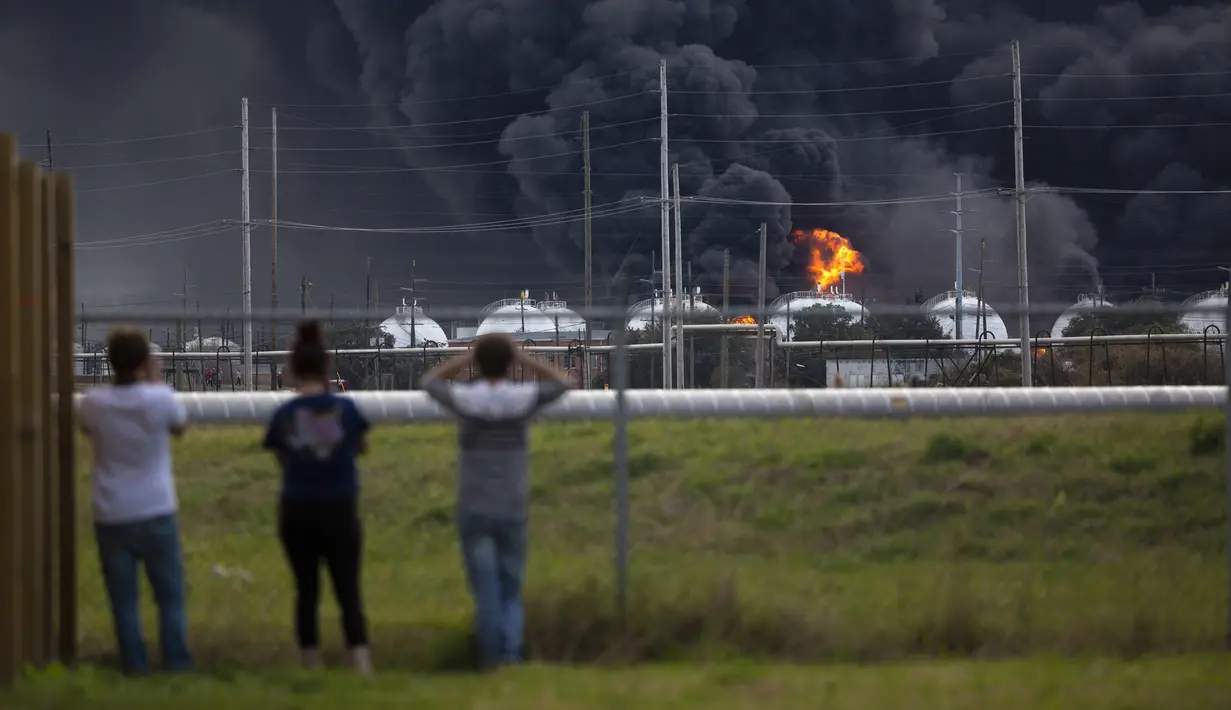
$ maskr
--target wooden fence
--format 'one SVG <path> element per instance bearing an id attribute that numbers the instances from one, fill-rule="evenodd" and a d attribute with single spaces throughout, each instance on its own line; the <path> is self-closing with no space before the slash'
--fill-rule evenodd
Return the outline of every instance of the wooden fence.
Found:
<path id="1" fill-rule="evenodd" d="M 0 686 L 13 682 L 27 667 L 74 661 L 77 637 L 76 510 L 74 491 L 75 438 L 71 398 L 59 399 L 56 394 L 74 392 L 74 269 L 75 211 L 72 178 L 44 171 L 39 164 L 19 160 L 15 138 L 0 133 L 0 269 L 4 270 L 0 278 Z"/>

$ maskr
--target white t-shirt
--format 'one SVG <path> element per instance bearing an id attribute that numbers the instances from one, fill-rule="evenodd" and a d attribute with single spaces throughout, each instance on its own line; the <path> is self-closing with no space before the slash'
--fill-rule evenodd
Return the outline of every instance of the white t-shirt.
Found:
<path id="1" fill-rule="evenodd" d="M 162 384 L 139 383 L 130 385 L 92 388 L 82 397 L 78 412 L 79 419 L 91 442 L 93 451 L 92 478 L 95 521 L 101 523 L 123 523 L 140 521 L 177 512 L 177 500 L 172 472 L 170 430 L 186 424 L 187 414 L 172 388 Z"/>

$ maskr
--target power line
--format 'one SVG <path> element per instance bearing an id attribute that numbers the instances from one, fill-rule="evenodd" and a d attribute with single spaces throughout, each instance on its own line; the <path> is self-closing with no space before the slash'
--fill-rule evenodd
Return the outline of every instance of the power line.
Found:
<path id="1" fill-rule="evenodd" d="M 516 119 L 526 114 L 526 112 L 462 119 L 455 119 L 447 121 L 377 126 L 366 128 L 351 128 L 332 125 L 291 114 L 281 114 L 287 117 L 317 126 L 316 128 L 295 126 L 291 127 L 279 127 L 280 130 L 309 131 L 332 130 L 342 130 L 360 133 L 374 134 L 378 131 L 408 129 L 478 123 L 490 121 Z M 546 112 L 596 106 L 653 94 L 657 92 L 643 91 L 634 93 L 576 104 L 547 107 Z"/>
<path id="2" fill-rule="evenodd" d="M 1231 93 L 1222 92 L 1218 93 L 1177 94 L 1142 96 L 1085 96 L 1063 97 L 1046 97 L 1023 98 L 1023 102 L 1079 102 L 1102 101 L 1136 101 L 1182 99 L 1197 98 L 1222 98 L 1231 97 Z"/>
<path id="3" fill-rule="evenodd" d="M 280 220 L 278 227 L 314 231 L 336 231 L 381 234 L 419 234 L 502 231 L 581 222 L 584 218 L 584 209 L 577 209 L 524 218 L 518 218 L 466 224 L 428 227 L 370 228 L 313 224 Z M 634 213 L 651 205 L 636 197 L 595 207 L 591 212 L 593 219 Z M 256 220 L 257 224 L 265 224 L 268 220 Z"/>
<path id="4" fill-rule="evenodd" d="M 231 125 L 181 133 L 146 136 L 133 138 L 104 140 L 86 142 L 66 143 L 57 142 L 56 148 L 115 145 L 137 143 L 172 139 L 202 135 L 241 128 L 237 125 Z M 42 144 L 21 144 L 19 148 L 39 148 L 46 147 Z"/>
<path id="5" fill-rule="evenodd" d="M 75 248 L 79 250 L 91 250 L 125 248 L 136 246 L 146 246 L 184 241 L 229 232 L 236 229 L 236 225 L 228 224 L 226 220 L 216 220 L 207 223 L 146 234 L 120 238 L 79 243 Z"/>
<path id="6" fill-rule="evenodd" d="M 1089 188 L 1057 186 L 1050 186 L 1043 188 L 1036 188 L 1035 192 L 1054 192 L 1068 194 L 1101 194 L 1124 195 L 1218 195 L 1231 194 L 1231 189 L 1187 190 L 1161 190 L 1139 189 Z"/>
<path id="7" fill-rule="evenodd" d="M 804 89 L 762 90 L 738 90 L 734 91 L 673 89 L 669 92 L 673 95 L 722 95 L 727 94 L 750 95 L 804 95 L 870 91 L 944 85 L 951 85 L 955 83 L 992 79 L 1005 79 L 1012 75 L 1007 73 L 967 77 L 958 77 L 951 79 L 883 85 L 852 87 Z"/>
<path id="8" fill-rule="evenodd" d="M 411 105 L 426 105 L 513 96 L 551 91 L 565 86 L 572 87 L 637 73 L 632 70 L 618 72 L 591 77 L 568 78 L 563 83 L 535 87 L 457 97 L 450 97 L 434 99 L 408 99 L 394 103 L 330 104 L 311 104 L 257 103 L 259 105 L 282 108 L 395 108 Z"/>
<path id="9" fill-rule="evenodd" d="M 355 147 L 279 147 L 279 152 L 357 152 L 418 150 L 451 148 L 504 143 L 510 141 L 521 141 L 563 136 L 579 136 L 579 130 L 570 130 L 524 136 L 501 137 L 500 133 L 492 133 L 497 137 L 489 139 L 426 145 L 410 145 Z M 590 130 L 601 130 L 658 121 L 658 117 L 653 117 L 605 125 L 592 126 Z M 257 150 L 272 150 L 268 147 L 257 147 Z M 414 137 L 398 137 L 404 140 L 412 140 Z"/>
<path id="10" fill-rule="evenodd" d="M 405 173 L 456 169 L 500 165 L 506 165 L 520 161 L 538 160 L 579 155 L 579 151 L 568 151 L 534 156 L 512 157 L 496 161 L 489 161 L 457 165 L 395 168 L 376 168 L 360 166 L 330 165 L 317 167 L 329 169 L 284 170 L 279 172 L 280 175 L 301 174 L 372 174 Z M 624 142 L 596 148 L 590 148 L 592 152 L 603 150 L 609 150 L 656 141 L 648 138 Z M 299 164 L 299 167 L 311 167 L 311 164 Z M 270 172 L 253 170 L 253 172 Z"/>
<path id="11" fill-rule="evenodd" d="M 1005 101 L 943 106 L 920 107 L 916 108 L 873 111 L 812 113 L 790 113 L 786 114 L 752 113 L 735 114 L 719 113 L 672 113 L 670 117 L 721 118 L 834 118 L 889 115 L 896 115 L 940 111 L 956 111 L 966 109 L 982 109 L 994 107 L 1012 105 L 1010 100 Z"/>
<path id="12" fill-rule="evenodd" d="M 100 164 L 73 165 L 58 167 L 63 170 L 83 170 L 116 168 L 137 166 L 193 160 L 206 159 L 240 154 L 240 150 L 228 150 L 219 152 L 187 156 L 180 156 L 136 161 Z"/>
<path id="13" fill-rule="evenodd" d="M 873 200 L 861 200 L 818 202 L 780 201 L 763 201 L 699 196 L 682 197 L 681 201 L 706 204 L 764 206 L 828 207 L 839 206 L 864 206 L 910 204 L 922 204 L 936 202 L 947 202 L 953 199 L 952 193 L 935 194 Z M 963 197 L 997 196 L 1002 188 L 987 188 L 963 192 Z"/>
<path id="14" fill-rule="evenodd" d="M 965 134 L 995 130 L 1000 130 L 1012 128 L 1008 125 L 996 125 L 967 129 L 960 129 L 912 134 L 899 134 L 876 136 L 869 135 L 845 137 L 829 137 L 828 140 L 837 143 L 882 140 L 901 140 L 948 135 Z M 726 139 L 686 138 L 678 138 L 676 142 L 689 143 L 744 144 L 786 144 L 794 146 L 800 145 L 801 141 L 797 139 L 758 139 L 752 138 Z"/>
<path id="15" fill-rule="evenodd" d="M 1062 78 L 1081 78 L 1096 79 L 1119 78 L 1168 78 L 1210 76 L 1231 76 L 1231 71 L 1206 71 L 1202 72 L 1180 72 L 1158 73 L 1090 73 L 1086 74 L 1068 73 L 1022 73 L 1021 77 Z"/>
<path id="16" fill-rule="evenodd" d="M 239 173 L 239 169 L 227 169 L 199 174 L 148 182 L 81 190 L 76 191 L 77 195 L 140 188 L 200 179 L 219 175 Z"/>
<path id="17" fill-rule="evenodd" d="M 1162 129 L 1185 128 L 1220 127 L 1231 126 L 1231 122 L 1207 122 L 1205 123 L 1181 123 L 1159 124 L 1122 124 L 1116 125 L 1108 124 L 1086 125 L 1062 125 L 1050 124 L 1028 125 L 1022 127 L 1029 129 L 1091 130 L 1126 129 Z"/>

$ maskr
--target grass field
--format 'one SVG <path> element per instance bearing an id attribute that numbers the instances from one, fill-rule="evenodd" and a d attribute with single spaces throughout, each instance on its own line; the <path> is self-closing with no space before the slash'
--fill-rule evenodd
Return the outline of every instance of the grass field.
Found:
<path id="1" fill-rule="evenodd" d="M 453 466 L 452 430 L 441 425 L 378 429 L 364 467 L 367 538 L 365 581 L 379 678 L 367 684 L 343 675 L 312 678 L 288 671 L 295 655 L 290 626 L 292 589 L 274 534 L 277 473 L 254 428 L 192 431 L 176 451 L 189 580 L 192 641 L 203 673 L 187 678 L 120 681 L 103 670 L 40 674 L 0 703 L 5 708 L 204 706 L 303 708 L 349 703 L 353 707 L 615 707 L 634 702 L 651 706 L 734 708 L 773 703 L 774 707 L 1231 708 L 1231 661 L 1221 654 L 1226 626 L 1225 439 L 1221 417 L 1127 416 L 935 421 L 638 422 L 631 428 L 632 572 L 627 619 L 619 619 L 613 605 L 611 428 L 600 424 L 542 425 L 535 436 L 531 559 L 528 577 L 528 651 L 539 663 L 596 664 L 587 670 L 537 666 L 480 678 L 448 673 L 469 666 L 469 607 L 451 525 Z M 90 537 L 82 534 L 82 651 L 93 664 L 111 663 L 111 633 Z M 334 662 L 340 659 L 336 614 L 329 599 L 323 609 L 323 631 Z"/>

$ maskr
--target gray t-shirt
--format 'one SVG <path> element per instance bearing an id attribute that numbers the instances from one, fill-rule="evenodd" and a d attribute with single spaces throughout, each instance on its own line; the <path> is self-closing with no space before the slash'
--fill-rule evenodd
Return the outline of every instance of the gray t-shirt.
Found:
<path id="1" fill-rule="evenodd" d="M 508 381 L 453 383 L 430 379 L 422 385 L 425 392 L 458 419 L 459 469 L 457 504 L 459 512 L 518 518 L 526 517 L 528 504 L 528 423 L 542 408 L 559 398 L 569 389 L 567 384 L 557 380 L 526 383 Z"/>

